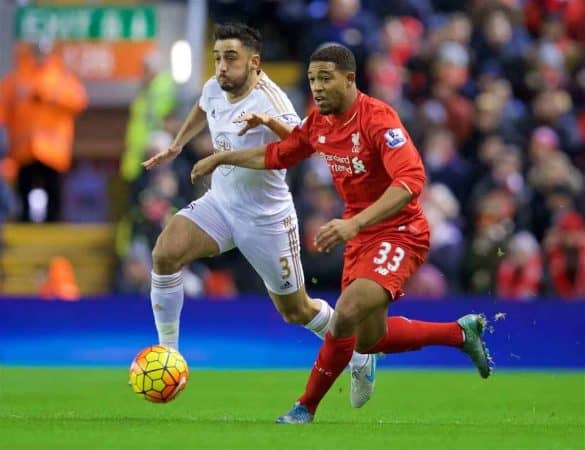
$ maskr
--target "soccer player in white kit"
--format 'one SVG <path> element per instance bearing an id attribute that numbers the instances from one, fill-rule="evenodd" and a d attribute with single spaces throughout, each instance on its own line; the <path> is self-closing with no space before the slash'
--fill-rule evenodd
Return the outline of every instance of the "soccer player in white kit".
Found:
<path id="1" fill-rule="evenodd" d="M 296 213 L 283 170 L 255 170 L 221 165 L 213 174 L 211 187 L 205 194 L 177 213 L 168 223 L 160 235 L 152 253 L 153 265 L 151 288 L 151 302 L 160 343 L 178 349 L 179 323 L 183 300 L 182 267 L 193 260 L 220 254 L 237 247 L 261 277 L 276 308 L 286 322 L 302 325 L 323 339 L 334 311 L 324 300 L 310 298 L 306 292 L 300 258 L 299 234 Z M 174 159 L 188 142 L 208 124 L 215 151 L 230 151 L 262 145 L 287 135 L 300 120 L 287 96 L 260 68 L 261 37 L 259 32 L 243 24 L 226 24 L 215 27 L 213 55 L 216 75 L 205 83 L 199 102 L 195 104 L 169 149 L 142 163 L 147 170 Z M 350 403 L 356 408 L 365 404 L 373 391 L 376 356 L 354 353 L 350 366 L 351 376 Z"/>

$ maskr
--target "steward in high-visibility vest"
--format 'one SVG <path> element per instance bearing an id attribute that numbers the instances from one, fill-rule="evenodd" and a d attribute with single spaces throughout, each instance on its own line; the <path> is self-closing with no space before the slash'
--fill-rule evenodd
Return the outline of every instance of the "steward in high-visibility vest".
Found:
<path id="1" fill-rule="evenodd" d="M 57 55 L 52 54 L 42 59 L 35 58 L 30 50 L 23 46 L 16 51 L 16 62 L 14 70 L 6 75 L 0 82 L 0 110 L 8 136 L 8 156 L 20 167 L 37 161 L 61 173 L 67 172 L 71 165 L 75 116 L 87 107 L 87 96 L 84 87 L 75 74 L 68 70 Z"/>

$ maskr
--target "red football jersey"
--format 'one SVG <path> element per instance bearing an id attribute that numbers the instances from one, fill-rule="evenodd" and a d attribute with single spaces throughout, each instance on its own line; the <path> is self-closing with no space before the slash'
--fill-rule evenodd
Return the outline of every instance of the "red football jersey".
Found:
<path id="1" fill-rule="evenodd" d="M 419 202 L 419 197 L 425 182 L 425 171 L 419 154 L 396 112 L 389 105 L 359 92 L 352 106 L 341 116 L 323 115 L 315 110 L 284 140 L 268 144 L 265 159 L 265 168 L 288 168 L 315 152 L 319 153 L 328 164 L 337 190 L 345 204 L 344 218 L 352 217 L 375 202 L 389 186 L 401 186 L 413 194 L 412 200 L 397 214 L 363 230 L 359 235 L 369 235 L 382 230 L 411 231 L 415 235 L 429 230 Z"/>

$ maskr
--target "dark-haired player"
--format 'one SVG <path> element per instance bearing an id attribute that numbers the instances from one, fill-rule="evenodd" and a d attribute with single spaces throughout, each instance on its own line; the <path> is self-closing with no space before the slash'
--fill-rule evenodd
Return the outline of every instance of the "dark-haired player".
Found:
<path id="1" fill-rule="evenodd" d="M 364 353 L 394 353 L 415 350 L 431 345 L 449 346 L 463 350 L 472 360 L 482 377 L 487 378 L 491 372 L 489 355 L 482 339 L 485 323 L 484 316 L 471 314 L 449 323 L 435 323 L 410 320 L 404 317 L 387 317 L 388 305 L 402 296 L 402 287 L 407 279 L 425 260 L 429 246 L 429 228 L 418 200 L 425 181 L 424 169 L 418 153 L 395 111 L 391 107 L 358 91 L 355 84 L 355 60 L 351 51 L 341 45 L 329 45 L 316 50 L 311 57 L 308 72 L 310 87 L 318 110 L 312 113 L 284 140 L 238 152 L 215 154 L 197 163 L 192 170 L 192 179 L 229 164 L 254 169 L 290 167 L 314 153 L 320 154 L 328 164 L 337 190 L 346 205 L 343 219 L 334 219 L 322 227 L 316 238 L 316 246 L 323 251 L 328 251 L 336 245 L 346 241 L 341 297 L 337 301 L 332 322 L 312 371 L 304 393 L 289 412 L 276 420 L 280 423 L 306 423 L 312 421 L 318 405 L 350 359 L 354 350 Z"/>
<path id="2" fill-rule="evenodd" d="M 300 258 L 299 236 L 296 213 L 283 170 L 266 170 L 258 171 L 232 166 L 224 166 L 213 174 L 211 189 L 171 219 L 159 237 L 153 252 L 153 266 L 151 290 L 151 301 L 160 343 L 178 349 L 179 322 L 183 301 L 182 267 L 193 260 L 216 255 L 237 247 L 261 277 L 276 308 L 287 322 L 302 325 L 324 339 L 334 311 L 324 300 L 310 298 L 306 292 Z M 226 24 L 217 26 L 214 36 L 213 56 L 215 63 L 215 76 L 205 83 L 200 100 L 193 108 L 170 148 L 142 164 L 151 169 L 176 157 L 187 142 L 208 124 L 215 149 L 227 155 L 233 150 L 266 144 L 287 135 L 300 121 L 288 97 L 260 68 L 261 37 L 258 31 L 243 24 Z M 350 399 L 353 407 L 360 407 L 370 398 L 374 385 L 375 357 L 356 353 L 350 362 L 351 378 Z"/>

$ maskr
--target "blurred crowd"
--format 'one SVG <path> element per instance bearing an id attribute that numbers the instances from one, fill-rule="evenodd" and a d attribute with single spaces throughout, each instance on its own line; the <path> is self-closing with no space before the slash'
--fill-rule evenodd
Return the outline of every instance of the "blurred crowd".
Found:
<path id="1" fill-rule="evenodd" d="M 265 38 L 263 59 L 307 61 L 309 53 L 325 42 L 341 42 L 355 53 L 358 65 L 358 88 L 391 104 L 399 113 L 423 157 L 429 182 L 421 200 L 431 226 L 431 250 L 426 264 L 410 279 L 407 295 L 432 299 L 467 293 L 524 301 L 545 296 L 560 296 L 568 299 L 585 298 L 585 3 L 580 0 L 356 0 L 292 0 L 286 1 L 216 0 L 209 3 L 213 21 L 239 20 L 259 27 Z M 118 226 L 119 275 L 114 288 L 125 293 L 149 291 L 150 251 L 167 218 L 207 189 L 206 180 L 192 187 L 188 172 L 197 160 L 214 152 L 208 134 L 202 134 L 189 144 L 172 165 L 145 174 L 138 165 L 147 155 L 167 149 L 184 116 L 177 113 L 175 92 L 169 75 L 153 60 L 147 62 L 142 90 L 130 109 L 130 119 L 121 172 L 129 187 L 129 211 Z M 318 253 L 312 243 L 319 226 L 343 212 L 326 166 L 315 156 L 289 171 L 288 179 L 299 216 L 304 269 L 308 290 L 339 290 L 343 248 L 326 255 Z M 228 297 L 241 293 L 265 291 L 260 280 L 237 251 L 191 264 L 185 274 L 187 294 L 194 297 L 204 294 Z M 297 88 L 307 105 L 298 111 L 301 116 L 312 107 L 304 70 Z"/>
<path id="2" fill-rule="evenodd" d="M 355 52 L 358 64 L 358 87 L 397 109 L 421 152 L 429 178 L 422 202 L 432 228 L 431 250 L 427 263 L 413 276 L 407 291 L 410 296 L 437 298 L 464 293 L 524 300 L 551 295 L 569 298 L 585 297 L 585 195 L 583 177 L 585 162 L 585 7 L 584 2 L 545 0 L 469 1 L 430 0 L 366 1 L 353 0 L 258 2 L 244 1 L 212 1 L 209 8 L 215 21 L 243 20 L 259 27 L 265 36 L 264 59 L 294 59 L 305 62 L 311 51 L 324 42 L 341 42 Z M 123 273 L 118 286 L 119 290 L 148 290 L 149 252 L 167 216 L 208 188 L 204 183 L 194 188 L 188 184 L 188 172 L 194 161 L 213 152 L 208 136 L 202 135 L 189 146 L 173 166 L 136 178 L 136 194 Z M 333 188 L 327 167 L 315 156 L 290 171 L 288 177 L 299 216 L 303 245 L 302 256 L 308 290 L 339 290 L 343 248 L 325 256 L 316 251 L 312 240 L 321 224 L 341 214 L 342 207 Z M 262 283 L 237 252 L 198 262 L 189 267 L 187 289 L 194 296 L 203 293 L 226 296 L 263 290 Z M 171 113 L 149 141 L 148 153 L 160 151 L 168 145 L 181 122 Z M 298 87 L 312 108 L 305 78 L 301 76 Z M 294 30 L 305 29 L 302 37 Z"/>

